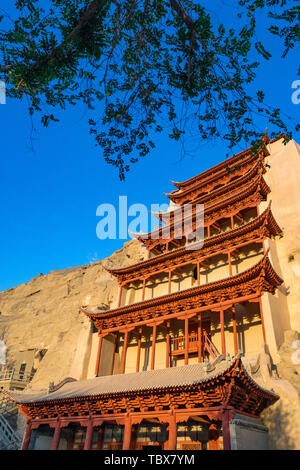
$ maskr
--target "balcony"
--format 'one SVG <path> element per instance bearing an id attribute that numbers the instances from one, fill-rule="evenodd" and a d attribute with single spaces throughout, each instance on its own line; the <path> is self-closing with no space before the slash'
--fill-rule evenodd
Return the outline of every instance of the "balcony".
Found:
<path id="1" fill-rule="evenodd" d="M 207 332 L 204 329 L 198 341 L 198 333 L 193 332 L 188 335 L 188 344 L 187 348 L 188 354 L 196 353 L 198 352 L 201 356 L 203 358 L 208 355 L 215 359 L 219 354 L 217 349 L 212 342 Z M 185 335 L 179 335 L 171 338 L 171 356 L 181 356 L 185 354 Z"/>

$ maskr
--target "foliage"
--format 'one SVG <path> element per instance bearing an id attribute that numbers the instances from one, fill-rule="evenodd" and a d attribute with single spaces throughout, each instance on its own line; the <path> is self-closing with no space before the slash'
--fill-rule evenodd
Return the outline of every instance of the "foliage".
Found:
<path id="1" fill-rule="evenodd" d="M 151 138 L 156 133 L 167 132 L 170 138 L 176 141 L 189 137 L 198 140 L 219 137 L 227 141 L 230 148 L 241 142 L 256 143 L 263 133 L 255 124 L 257 112 L 265 117 L 277 134 L 284 132 L 287 140 L 292 136 L 278 109 L 266 105 L 262 89 L 252 96 L 246 91 L 255 78 L 258 62 L 249 60 L 253 47 L 267 61 L 272 55 L 256 37 L 256 16 L 259 10 L 268 8 L 273 22 L 269 32 L 283 39 L 283 57 L 299 40 L 299 6 L 290 6 L 293 0 L 241 0 L 238 28 L 226 30 L 223 24 L 214 26 L 207 10 L 196 1 L 178 0 L 49 0 L 49 9 L 41 8 L 39 0 L 16 0 L 16 7 L 19 15 L 10 27 L 0 30 L 0 75 L 8 84 L 8 95 L 17 99 L 28 98 L 29 114 L 40 113 L 42 124 L 47 127 L 51 121 L 57 121 L 56 106 L 64 110 L 69 105 L 85 103 L 90 111 L 90 132 L 102 148 L 105 160 L 117 168 L 122 180 L 132 164 L 149 153 L 156 146 Z"/>

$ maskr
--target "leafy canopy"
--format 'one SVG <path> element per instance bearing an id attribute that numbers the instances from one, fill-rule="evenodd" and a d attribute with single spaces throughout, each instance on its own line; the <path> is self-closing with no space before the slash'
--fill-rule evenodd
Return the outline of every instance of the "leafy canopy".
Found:
<path id="1" fill-rule="evenodd" d="M 55 114 L 57 107 L 66 109 L 67 105 L 86 104 L 90 111 L 90 132 L 102 148 L 105 160 L 116 167 L 122 180 L 132 164 L 149 153 L 154 146 L 153 135 L 166 131 L 171 139 L 182 140 L 188 136 L 197 140 L 219 137 L 227 141 L 230 149 L 241 141 L 252 143 L 257 150 L 261 144 L 262 130 L 255 125 L 258 113 L 275 129 L 272 137 L 284 132 L 286 141 L 292 136 L 278 109 L 266 105 L 262 89 L 251 95 L 246 91 L 255 78 L 259 63 L 249 60 L 254 48 L 266 61 L 272 56 L 256 35 L 257 13 L 267 10 L 272 21 L 269 32 L 281 38 L 284 58 L 300 38 L 300 8 L 294 0 L 240 0 L 236 29 L 226 29 L 223 24 L 213 25 L 209 12 L 198 1 L 180 0 L 49 0 L 47 8 L 42 8 L 39 0 L 17 0 L 15 4 L 18 14 L 17 19 L 0 31 L 0 77 L 8 83 L 8 96 L 19 99 L 27 97 L 30 114 L 39 113 L 42 124 L 47 127 L 50 121 L 57 121 Z M 4 13 L 1 19 L 4 25 L 7 19 Z"/>

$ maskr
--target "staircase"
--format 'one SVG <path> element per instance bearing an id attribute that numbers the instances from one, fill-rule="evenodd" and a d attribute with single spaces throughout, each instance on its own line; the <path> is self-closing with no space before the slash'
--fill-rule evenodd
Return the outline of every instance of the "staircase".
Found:
<path id="1" fill-rule="evenodd" d="M 217 349 L 209 337 L 208 333 L 203 328 L 203 335 L 202 354 L 207 353 L 214 361 L 219 354 Z M 185 346 L 185 336 L 179 335 L 171 338 L 171 352 L 172 356 L 179 356 L 184 354 Z M 188 335 L 188 353 L 194 353 L 198 351 L 198 334 L 194 332 Z"/>
<path id="2" fill-rule="evenodd" d="M 217 359 L 216 358 L 219 354 L 218 350 L 217 349 L 212 342 L 208 336 L 207 332 L 204 329 L 203 333 L 204 343 L 203 347 L 213 359 Z"/>
<path id="3" fill-rule="evenodd" d="M 16 450 L 20 449 L 22 441 L 21 436 L 14 430 L 9 421 L 16 421 L 18 410 L 19 409 L 4 396 L 0 397 L 0 450 Z"/>

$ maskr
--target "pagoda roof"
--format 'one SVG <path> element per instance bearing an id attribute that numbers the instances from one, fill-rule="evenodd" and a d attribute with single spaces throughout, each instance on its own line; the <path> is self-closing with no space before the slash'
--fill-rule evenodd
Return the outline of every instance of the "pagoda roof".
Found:
<path id="1" fill-rule="evenodd" d="M 215 201 L 205 207 L 204 214 L 204 226 L 208 225 L 208 223 L 212 223 L 210 219 L 219 210 L 243 200 L 254 193 L 259 192 L 264 199 L 270 193 L 270 189 L 264 179 L 261 170 L 256 178 L 244 187 L 242 189 L 238 188 L 234 193 L 229 195 L 223 199 Z M 174 231 L 175 227 L 182 226 L 182 222 L 181 218 L 169 217 L 168 215 L 168 221 L 165 226 L 145 234 L 140 234 L 132 233 L 137 239 L 146 245 L 165 236 L 163 232 L 172 234 L 172 231 Z M 192 211 L 189 211 L 188 215 L 183 217 L 186 223 L 194 218 L 197 203 L 196 201 L 192 203 Z M 161 221 L 167 213 L 159 213 L 159 217 Z"/>
<path id="2" fill-rule="evenodd" d="M 103 266 L 109 273 L 115 276 L 121 281 L 129 280 L 138 274 L 142 277 L 146 273 L 154 274 L 161 269 L 168 268 L 179 259 L 181 263 L 185 261 L 190 262 L 203 256 L 213 254 L 218 248 L 222 247 L 226 248 L 229 243 L 231 247 L 236 245 L 240 239 L 243 241 L 249 240 L 249 242 L 253 239 L 254 241 L 263 236 L 275 236 L 280 234 L 281 230 L 273 216 L 271 209 L 271 200 L 268 207 L 258 216 L 252 220 L 229 231 L 217 234 L 205 239 L 199 249 L 197 249 L 197 241 L 193 246 L 193 250 L 189 245 L 189 250 L 185 247 L 181 247 L 133 265 L 121 268 L 111 268 Z M 267 229 L 268 233 L 255 234 L 263 228 Z"/>
<path id="3" fill-rule="evenodd" d="M 230 358 L 221 355 L 211 363 L 201 363 L 163 369 L 152 370 L 134 373 L 98 377 L 91 379 L 71 382 L 64 385 L 56 391 L 49 393 L 42 391 L 34 393 L 20 393 L 9 391 L 2 392 L 11 400 L 20 405 L 20 411 L 28 417 L 35 418 L 51 417 L 59 415 L 65 416 L 70 406 L 70 414 L 74 414 L 75 410 L 80 410 L 80 403 L 85 404 L 84 409 L 85 413 L 90 406 L 107 412 L 109 407 L 117 407 L 117 400 L 126 398 L 123 407 L 138 396 L 141 402 L 148 397 L 148 399 L 155 394 L 156 402 L 168 393 L 175 397 L 178 393 L 202 391 L 201 396 L 194 395 L 194 400 L 203 406 L 212 398 L 214 404 L 219 401 L 221 406 L 225 394 L 220 392 L 220 385 L 225 386 L 223 390 L 227 392 L 228 397 L 237 399 L 237 395 L 232 392 L 232 384 L 237 384 L 240 396 L 242 385 L 245 394 L 250 392 L 264 403 L 263 408 L 278 400 L 278 396 L 272 391 L 265 389 L 254 380 L 239 356 Z M 206 394 L 207 390 L 215 388 L 216 394 L 213 398 L 209 392 L 205 398 L 202 393 Z M 258 408 L 257 402 L 249 401 Z M 236 401 L 231 404 L 236 405 Z"/>
<path id="4" fill-rule="evenodd" d="M 238 163 L 243 164 L 246 159 L 244 158 L 249 156 L 254 158 L 258 157 L 252 151 L 252 147 L 250 147 L 237 154 L 199 174 L 189 179 L 182 182 L 178 182 L 170 181 L 179 189 L 185 189 L 192 186 L 196 183 L 201 181 L 203 182 L 209 178 L 213 179 L 227 173 L 226 167 L 230 168 Z M 264 140 L 265 144 L 269 144 L 270 140 L 268 135 L 266 131 L 262 139 Z M 266 147 L 263 153 L 264 156 L 270 155 Z"/>
<path id="5" fill-rule="evenodd" d="M 168 318 L 179 316 L 194 310 L 209 309 L 210 306 L 220 304 L 225 301 L 231 302 L 233 299 L 242 298 L 249 296 L 258 297 L 263 292 L 267 292 L 274 293 L 276 288 L 284 282 L 274 270 L 266 252 L 259 262 L 250 268 L 237 275 L 227 277 L 223 279 L 187 289 L 174 293 L 161 296 L 106 311 L 97 312 L 81 307 L 81 311 L 88 316 L 91 320 L 95 322 L 97 328 L 103 330 L 113 329 L 117 331 L 121 327 L 130 327 L 130 324 L 137 324 L 141 322 L 150 322 L 163 317 Z"/>
<path id="6" fill-rule="evenodd" d="M 188 189 L 183 191 L 174 193 L 169 195 L 169 198 L 176 204 L 181 205 L 187 203 L 195 202 L 204 204 L 227 192 L 229 192 L 244 185 L 257 175 L 260 170 L 263 175 L 266 171 L 261 159 L 258 159 L 247 168 L 246 172 L 244 172 L 239 176 L 232 181 L 228 177 L 224 179 L 224 184 L 220 187 L 210 190 L 209 187 L 203 188 L 203 185 L 199 183 Z M 172 210 L 176 213 L 176 208 Z M 203 191 L 204 188 L 207 191 Z"/>

